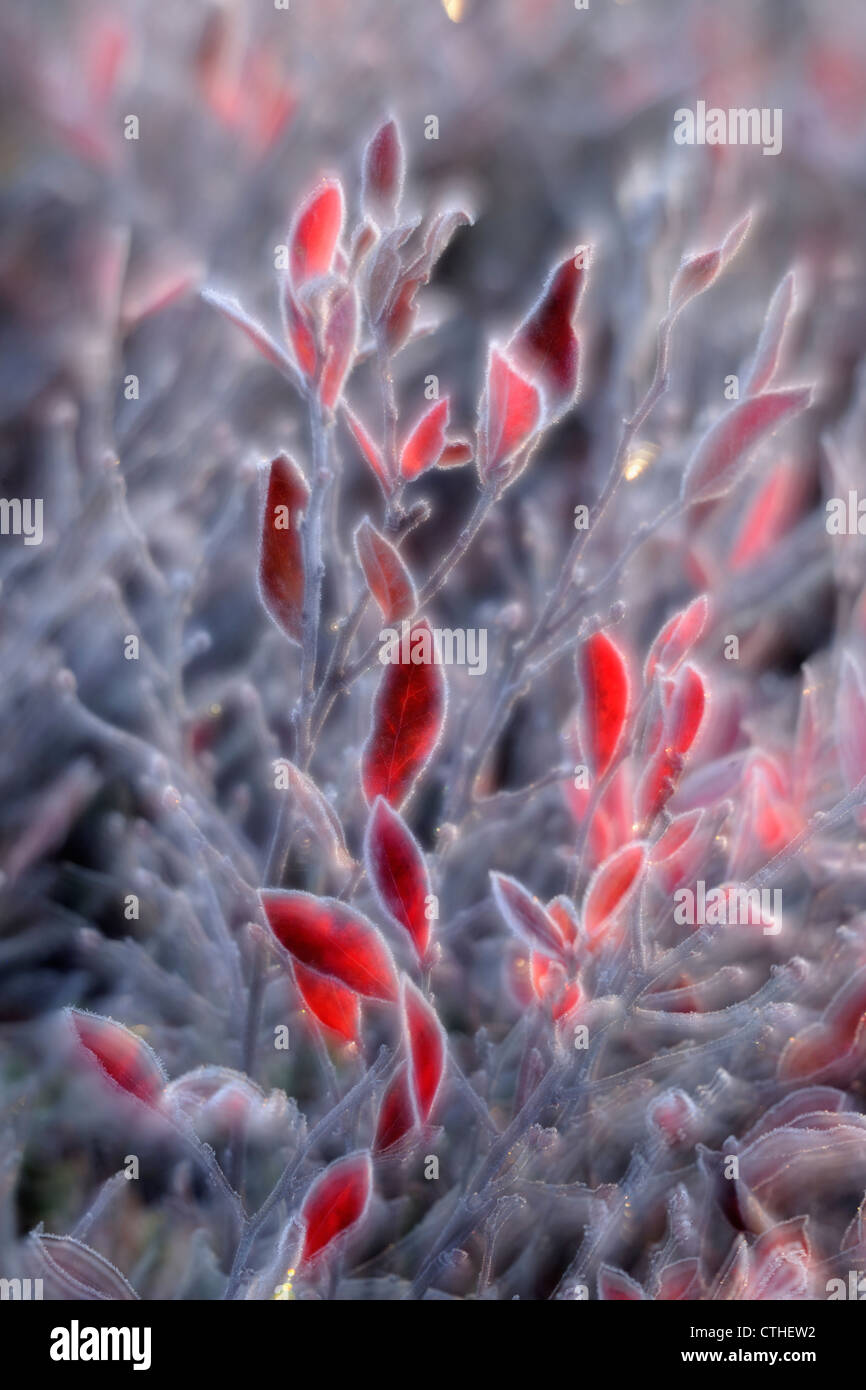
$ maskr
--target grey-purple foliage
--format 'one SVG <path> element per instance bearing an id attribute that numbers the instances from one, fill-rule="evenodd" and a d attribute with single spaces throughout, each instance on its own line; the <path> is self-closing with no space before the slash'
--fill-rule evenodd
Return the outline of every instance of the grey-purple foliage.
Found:
<path id="1" fill-rule="evenodd" d="M 3 15 L 11 157 L 0 262 L 4 309 L 0 864 L 3 1162 L 0 1277 L 41 1276 L 52 1298 L 820 1299 L 864 1269 L 866 978 L 862 844 L 866 798 L 866 602 L 857 491 L 866 403 L 863 372 L 862 19 L 822 27 L 823 6 L 705 5 L 696 0 L 575 11 L 545 3 L 423 5 L 392 26 L 376 4 L 311 6 L 65 7 Z M 674 110 L 700 100 L 784 111 L 785 148 L 680 147 L 672 140 Z M 39 498 L 39 543 L 10 524 Z"/>

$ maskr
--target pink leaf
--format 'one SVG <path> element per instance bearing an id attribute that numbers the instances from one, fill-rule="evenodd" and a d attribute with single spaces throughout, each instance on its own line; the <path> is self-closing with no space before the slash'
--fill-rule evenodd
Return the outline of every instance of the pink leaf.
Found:
<path id="1" fill-rule="evenodd" d="M 403 804 L 421 772 L 428 762 L 440 738 L 446 709 L 446 686 L 441 667 L 435 662 L 431 630 L 425 619 L 407 631 L 405 644 L 400 642 L 400 660 L 387 665 L 374 701 L 371 733 L 363 750 L 361 772 L 364 793 L 369 805 L 380 795 L 397 808 Z"/>
<path id="2" fill-rule="evenodd" d="M 850 791 L 866 774 L 866 685 L 858 662 L 847 652 L 843 655 L 836 699 L 836 727 L 839 731 L 837 743 L 840 768 L 846 785 Z"/>
<path id="3" fill-rule="evenodd" d="M 444 1030 L 434 1009 L 414 985 L 404 976 L 402 985 L 403 1018 L 410 1059 L 410 1083 L 418 1114 L 422 1121 L 427 1121 L 431 1115 L 444 1075 L 446 1051 L 446 1042 Z"/>
<path id="4" fill-rule="evenodd" d="M 393 483 L 388 474 L 384 458 L 381 452 L 358 417 L 346 406 L 344 412 L 346 421 L 364 458 L 376 476 L 386 497 L 390 496 L 393 491 Z"/>
<path id="5" fill-rule="evenodd" d="M 446 396 L 432 405 L 421 417 L 405 441 L 400 456 L 399 470 L 402 478 L 410 481 L 439 462 L 445 445 L 445 434 L 449 421 L 449 398 Z"/>
<path id="6" fill-rule="evenodd" d="M 343 227 L 344 205 L 342 186 L 337 179 L 324 179 L 306 198 L 297 212 L 289 237 L 291 282 L 296 290 L 313 278 L 326 274 L 331 270 L 337 245 Z"/>
<path id="7" fill-rule="evenodd" d="M 592 775 L 597 779 L 605 775 L 620 747 L 630 712 L 630 683 L 625 658 L 606 632 L 600 630 L 582 644 L 576 658 L 577 675 L 581 691 L 579 715 L 580 744 L 584 751 Z"/>
<path id="8" fill-rule="evenodd" d="M 687 466 L 682 480 L 681 497 L 683 502 L 690 505 L 715 499 L 725 495 L 738 480 L 751 454 L 764 437 L 806 408 L 810 404 L 811 394 L 810 388 L 786 388 L 745 399 L 732 407 L 710 429 L 698 445 Z"/>
<path id="9" fill-rule="evenodd" d="M 49 1234 L 37 1228 L 29 1237 L 28 1244 L 52 1283 L 57 1285 L 67 1300 L 137 1301 L 139 1296 L 119 1270 L 100 1254 L 74 1237 Z"/>
<path id="10" fill-rule="evenodd" d="M 369 819 L 365 839 L 365 859 L 370 881 L 383 908 L 410 936 L 419 961 L 423 962 L 429 950 L 432 926 L 427 914 L 428 899 L 432 891 L 429 875 L 423 853 L 399 814 L 381 797 L 377 797 Z"/>
<path id="11" fill-rule="evenodd" d="M 303 607 L 305 583 L 303 554 L 300 526 L 310 495 L 306 480 L 297 465 L 282 453 L 270 464 L 267 492 L 261 527 L 258 574 L 260 596 L 269 615 L 292 641 L 301 644 L 303 632 Z"/>
<path id="12" fill-rule="evenodd" d="M 395 1001 L 398 993 L 397 977 L 391 954 L 380 932 L 363 914 L 337 900 L 300 891 L 261 890 L 260 897 L 265 916 L 277 940 L 301 963 L 336 980 L 347 988 L 367 997 L 387 1001 Z"/>
<path id="13" fill-rule="evenodd" d="M 365 516 L 354 532 L 355 551 L 370 592 L 378 604 L 386 623 L 411 616 L 417 605 L 417 597 L 413 581 L 399 553 L 373 526 Z"/>
<path id="14" fill-rule="evenodd" d="M 794 302 L 794 274 L 788 273 L 778 287 L 769 306 L 763 328 L 752 363 L 743 388 L 744 395 L 748 397 L 757 395 L 768 387 L 777 369 L 786 327 Z"/>
<path id="15" fill-rule="evenodd" d="M 600 866 L 587 888 L 584 900 L 582 916 L 584 933 L 591 946 L 597 945 L 613 919 L 627 904 L 636 890 L 646 862 L 647 850 L 644 842 L 633 842 L 614 854 Z"/>
<path id="16" fill-rule="evenodd" d="M 503 919 L 516 936 L 533 949 L 539 949 L 544 953 L 562 960 L 565 958 L 565 942 L 556 921 L 537 898 L 533 895 L 515 878 L 498 872 L 491 872 L 490 877 L 494 898 Z"/>
<path id="17" fill-rule="evenodd" d="M 293 367 L 287 355 L 258 322 L 245 313 L 236 300 L 232 299 L 213 290 L 204 290 L 200 293 L 202 299 L 221 313 L 232 323 L 236 325 L 255 346 L 265 359 L 285 374 L 294 376 Z"/>
<path id="18" fill-rule="evenodd" d="M 165 1073 L 157 1056 L 145 1041 L 122 1025 L 109 1018 L 71 1008 L 65 1011 L 77 1042 L 90 1059 L 95 1062 L 103 1076 L 121 1090 L 152 1106 L 156 1104 L 166 1083 Z"/>
<path id="19" fill-rule="evenodd" d="M 684 609 L 675 614 L 664 625 L 653 643 L 646 660 L 644 675 L 644 683 L 648 686 L 657 670 L 669 675 L 674 673 L 684 658 L 700 638 L 705 628 L 709 609 L 708 597 L 704 594 L 696 598 Z"/>
<path id="20" fill-rule="evenodd" d="M 372 1193 L 372 1161 L 368 1151 L 353 1154 L 330 1165 L 314 1182 L 308 1191 L 301 1208 L 300 1216 L 305 1228 L 305 1237 L 300 1259 L 300 1266 L 310 1263 L 357 1226 L 366 1214 Z"/>
<path id="21" fill-rule="evenodd" d="M 320 386 L 320 398 L 324 406 L 329 410 L 335 407 L 353 363 L 357 344 L 358 322 L 358 308 L 355 290 L 351 284 L 338 289 L 331 302 L 324 337 L 325 357 Z"/>
<path id="22" fill-rule="evenodd" d="M 635 1301 L 644 1300 L 646 1296 L 643 1289 L 636 1281 L 619 1269 L 604 1264 L 599 1268 L 598 1279 L 598 1298 L 603 1301 Z"/>
<path id="23" fill-rule="evenodd" d="M 771 470 L 765 481 L 761 483 L 750 503 L 739 527 L 729 555 L 728 566 L 731 571 L 743 570 L 767 554 L 790 526 L 798 511 L 804 492 L 802 473 L 796 467 L 784 462 Z"/>
<path id="24" fill-rule="evenodd" d="M 362 201 L 364 209 L 381 224 L 390 224 L 394 219 L 401 195 L 404 175 L 404 155 L 398 126 L 393 118 L 386 121 L 369 141 L 365 151 L 363 163 L 363 188 Z"/>
<path id="25" fill-rule="evenodd" d="M 536 387 L 524 378 L 498 349 L 492 348 L 489 357 L 486 386 L 481 407 L 479 474 L 483 482 L 496 481 L 509 476 L 506 465 L 531 437 L 539 423 L 541 415 L 541 397 Z"/>

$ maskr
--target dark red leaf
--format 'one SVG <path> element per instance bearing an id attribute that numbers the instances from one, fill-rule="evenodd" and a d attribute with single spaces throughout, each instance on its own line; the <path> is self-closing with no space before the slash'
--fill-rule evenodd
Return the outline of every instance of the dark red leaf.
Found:
<path id="1" fill-rule="evenodd" d="M 390 952 L 379 930 L 358 911 L 337 900 L 298 891 L 261 890 L 260 897 L 267 920 L 278 941 L 299 961 L 366 997 L 394 1001 L 398 993 L 397 976 Z"/>
<path id="2" fill-rule="evenodd" d="M 431 630 L 425 619 L 409 629 L 406 643 L 408 659 L 387 664 L 374 701 L 371 732 L 362 754 L 362 786 L 369 805 L 380 795 L 398 808 L 405 801 L 417 778 L 429 760 L 440 738 L 446 707 L 446 687 L 442 669 L 435 661 Z"/>
<path id="3" fill-rule="evenodd" d="M 552 272 L 538 302 L 520 327 L 509 345 L 509 351 L 520 368 L 531 379 L 540 378 L 549 402 L 559 408 L 573 398 L 577 390 L 579 371 L 579 342 L 572 323 L 584 282 L 585 270 L 576 264 L 576 257 L 569 257 Z"/>
<path id="4" fill-rule="evenodd" d="M 123 1091 L 150 1105 L 156 1104 L 166 1083 L 165 1073 L 157 1056 L 145 1041 L 122 1025 L 106 1017 L 75 1009 L 68 1009 L 67 1015 L 78 1043 L 98 1066 L 102 1074 Z"/>
<path id="5" fill-rule="evenodd" d="M 470 462 L 474 457 L 474 448 L 470 441 L 461 438 L 446 442 L 438 462 L 438 467 L 443 468 L 458 467 Z"/>
<path id="6" fill-rule="evenodd" d="M 422 1121 L 427 1121 L 431 1115 L 444 1075 L 446 1051 L 445 1034 L 435 1010 L 414 985 L 404 976 L 403 981 L 403 1016 L 410 1060 L 410 1083 L 418 1114 Z"/>
<path id="7" fill-rule="evenodd" d="M 576 666 L 581 695 L 579 714 L 580 743 L 593 777 L 600 778 L 606 772 L 620 747 L 630 710 L 630 683 L 624 655 L 605 631 L 599 631 L 585 641 L 577 653 Z"/>
<path id="8" fill-rule="evenodd" d="M 751 454 L 764 437 L 807 407 L 811 398 L 810 388 L 787 388 L 747 398 L 732 407 L 710 429 L 698 445 L 687 466 L 682 481 L 681 495 L 683 502 L 690 505 L 723 497 L 738 480 Z"/>
<path id="9" fill-rule="evenodd" d="M 304 1266 L 323 1254 L 335 1241 L 357 1226 L 367 1212 L 372 1191 L 372 1161 L 368 1151 L 353 1154 L 330 1165 L 312 1184 L 303 1202 L 300 1215 L 305 1227 L 305 1236 L 299 1263 Z"/>
<path id="10" fill-rule="evenodd" d="M 301 644 L 304 591 L 304 568 L 300 524 L 310 496 L 306 480 L 293 460 L 281 453 L 270 465 L 266 499 L 262 520 L 259 559 L 259 589 L 263 604 L 274 622 L 295 642 Z"/>
<path id="11" fill-rule="evenodd" d="M 646 862 L 647 848 L 643 842 L 633 842 L 615 853 L 599 867 L 587 888 L 584 900 L 582 916 L 584 934 L 591 945 L 598 943 L 613 919 L 627 904 L 636 890 Z"/>
<path id="12" fill-rule="evenodd" d="M 407 1138 L 417 1126 L 418 1118 L 409 1078 L 409 1066 L 403 1063 L 395 1073 L 384 1094 L 379 1109 L 374 1149 L 377 1154 L 387 1151 Z"/>
<path id="13" fill-rule="evenodd" d="M 483 482 L 496 481 L 509 476 L 507 466 L 510 460 L 529 440 L 538 426 L 541 415 L 541 396 L 536 387 L 524 378 L 499 349 L 493 348 L 490 353 L 486 383 L 480 414 L 480 440 L 479 473 Z"/>
<path id="14" fill-rule="evenodd" d="M 432 923 L 427 916 L 427 900 L 432 891 L 429 875 L 423 853 L 399 814 L 381 797 L 377 797 L 369 818 L 365 840 L 365 857 L 369 879 L 383 908 L 410 936 L 419 960 L 423 962 L 430 947 Z"/>
<path id="15" fill-rule="evenodd" d="M 355 551 L 370 591 L 377 603 L 386 623 L 411 616 L 417 605 L 417 597 L 413 581 L 399 553 L 373 526 L 365 516 L 354 532 Z"/>
<path id="16" fill-rule="evenodd" d="M 511 930 L 530 947 L 561 960 L 565 959 L 565 941 L 556 920 L 536 897 L 530 893 L 519 881 L 508 875 L 492 871 L 490 876 L 494 899 L 504 920 Z"/>
<path id="17" fill-rule="evenodd" d="M 324 275 L 331 270 L 337 245 L 343 225 L 344 205 L 342 186 L 337 179 L 324 179 L 304 200 L 295 218 L 289 238 L 291 281 L 296 290 L 314 277 Z"/>
<path id="18" fill-rule="evenodd" d="M 306 1005 L 318 1021 L 348 1042 L 357 1044 L 360 1040 L 360 1000 L 356 993 L 331 976 L 323 975 L 296 960 L 293 966 L 297 987 Z"/>
<path id="19" fill-rule="evenodd" d="M 445 435 L 449 420 L 450 401 L 447 396 L 432 405 L 421 417 L 408 436 L 401 449 L 399 469 L 402 479 L 410 481 L 439 462 L 445 445 Z"/>
<path id="20" fill-rule="evenodd" d="M 404 155 L 398 127 L 394 119 L 389 119 L 379 129 L 370 140 L 365 151 L 363 166 L 363 188 L 362 201 L 365 210 L 381 223 L 391 223 L 394 218 L 401 194 L 404 174 Z"/>

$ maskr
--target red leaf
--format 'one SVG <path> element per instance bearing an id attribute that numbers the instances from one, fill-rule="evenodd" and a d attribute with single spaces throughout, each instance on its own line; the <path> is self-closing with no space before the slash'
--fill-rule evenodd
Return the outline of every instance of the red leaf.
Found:
<path id="1" fill-rule="evenodd" d="M 677 677 L 669 711 L 666 721 L 666 741 L 677 753 L 684 754 L 691 748 L 702 723 L 706 704 L 706 693 L 703 677 L 692 665 L 686 665 Z"/>
<path id="2" fill-rule="evenodd" d="M 403 981 L 403 1017 L 410 1058 L 410 1083 L 418 1114 L 422 1121 L 428 1120 L 433 1109 L 444 1075 L 446 1048 L 445 1034 L 436 1012 L 416 987 L 404 976 Z"/>
<path id="3" fill-rule="evenodd" d="M 383 455 L 360 420 L 346 405 L 344 411 L 346 421 L 365 460 L 370 466 L 377 478 L 386 497 L 389 497 L 393 489 L 393 484 L 388 474 Z"/>
<path id="4" fill-rule="evenodd" d="M 584 933 L 591 946 L 597 944 L 614 916 L 624 908 L 637 888 L 640 876 L 646 863 L 647 851 L 644 842 L 634 842 L 619 850 L 601 865 L 588 886 L 584 900 L 582 916 Z"/>
<path id="5" fill-rule="evenodd" d="M 308 1191 L 300 1212 L 301 1219 L 305 1226 L 305 1237 L 299 1263 L 303 1266 L 322 1254 L 337 1238 L 344 1236 L 362 1220 L 368 1208 L 372 1190 L 372 1161 L 368 1151 L 353 1154 L 330 1165 L 314 1182 Z"/>
<path id="6" fill-rule="evenodd" d="M 509 476 L 505 466 L 530 438 L 537 427 L 541 416 L 541 398 L 537 388 L 524 378 L 498 349 L 492 348 L 489 357 L 486 386 L 481 408 L 479 473 L 483 483 Z"/>
<path id="7" fill-rule="evenodd" d="M 409 482 L 439 462 L 445 445 L 445 434 L 449 421 L 450 402 L 447 396 L 432 405 L 422 416 L 408 436 L 401 451 L 399 469 L 401 476 Z"/>
<path id="8" fill-rule="evenodd" d="M 669 675 L 673 673 L 687 654 L 700 638 L 706 625 L 709 608 L 707 595 L 700 595 L 685 608 L 672 616 L 665 624 L 654 641 L 647 657 L 644 673 L 645 685 L 649 684 L 657 670 Z"/>
<path id="9" fill-rule="evenodd" d="M 342 186 L 337 179 L 325 179 L 307 196 L 297 213 L 289 237 L 291 281 L 296 290 L 314 277 L 326 274 L 331 270 L 338 240 L 342 230 L 344 211 Z"/>
<path id="10" fill-rule="evenodd" d="M 259 589 L 263 604 L 273 621 L 295 642 L 301 643 L 304 593 L 304 568 L 300 524 L 310 496 L 306 480 L 297 465 L 282 453 L 270 465 L 266 500 L 262 520 L 259 560 Z"/>
<path id="11" fill-rule="evenodd" d="M 393 119 L 389 119 L 379 129 L 370 140 L 366 148 L 363 163 L 363 186 L 362 203 L 365 210 L 381 224 L 393 222 L 402 189 L 404 173 L 404 155 L 398 126 Z"/>
<path id="12" fill-rule="evenodd" d="M 474 449 L 470 441 L 461 438 L 447 442 L 438 461 L 438 467 L 447 468 L 461 466 L 472 461 L 474 454 Z"/>
<path id="13" fill-rule="evenodd" d="M 794 300 L 794 274 L 789 272 L 779 285 L 769 306 L 760 339 L 743 390 L 745 396 L 754 396 L 766 389 L 776 372 L 785 331 Z"/>
<path id="14" fill-rule="evenodd" d="M 579 342 L 572 323 L 583 286 L 585 270 L 575 264 L 576 257 L 569 257 L 551 273 L 539 300 L 509 344 L 509 351 L 520 368 L 531 378 L 539 377 L 550 401 L 560 407 L 575 396 L 578 385 L 579 363 Z"/>
<path id="15" fill-rule="evenodd" d="M 79 1044 L 98 1065 L 103 1075 L 123 1091 L 150 1105 L 156 1104 L 166 1083 L 165 1073 L 157 1056 L 145 1041 L 120 1024 L 106 1017 L 70 1008 L 67 1015 Z"/>
<path id="16" fill-rule="evenodd" d="M 326 409 L 333 409 L 340 396 L 354 359 L 357 342 L 358 322 L 358 309 L 356 293 L 352 284 L 339 289 L 332 299 L 324 335 L 325 358 L 320 387 L 320 398 Z"/>
<path id="17" fill-rule="evenodd" d="M 261 890 L 260 897 L 267 920 L 278 941 L 299 961 L 366 997 L 389 1001 L 396 1001 L 398 990 L 396 972 L 390 952 L 378 929 L 358 911 L 337 900 L 300 891 Z"/>
<path id="18" fill-rule="evenodd" d="M 431 630 L 425 619 L 406 631 L 405 648 L 409 659 L 390 663 L 384 673 L 374 702 L 371 732 L 362 754 L 362 786 L 369 805 L 380 795 L 397 808 L 405 801 L 417 778 L 429 760 L 440 738 L 446 707 L 446 686 L 441 667 L 435 663 Z"/>
<path id="19" fill-rule="evenodd" d="M 498 872 L 491 872 L 490 876 L 494 899 L 505 922 L 514 933 L 530 947 L 561 960 L 565 958 L 565 941 L 556 920 L 534 896 L 515 878 Z"/>
<path id="20" fill-rule="evenodd" d="M 577 944 L 579 936 L 579 917 L 570 898 L 560 895 L 547 903 L 547 911 L 559 931 L 566 946 L 570 948 Z"/>
<path id="21" fill-rule="evenodd" d="M 314 330 L 307 309 L 299 304 L 292 292 L 290 284 L 287 278 L 284 284 L 283 305 L 285 332 L 292 349 L 295 363 L 303 376 L 309 381 L 314 381 L 318 367 L 319 355 Z"/>
<path id="22" fill-rule="evenodd" d="M 629 715 L 630 703 L 630 683 L 625 659 L 613 640 L 604 631 L 599 631 L 582 644 L 577 654 L 576 666 L 581 692 L 581 701 L 579 713 L 580 743 L 594 778 L 601 778 L 610 766 L 620 746 Z"/>
<path id="23" fill-rule="evenodd" d="M 354 532 L 355 551 L 369 589 L 381 610 L 386 623 L 411 616 L 418 604 L 414 583 L 399 553 L 373 526 L 365 516 Z"/>
<path id="24" fill-rule="evenodd" d="M 673 795 L 682 772 L 684 763 L 682 755 L 663 745 L 649 760 L 635 792 L 635 819 L 638 826 L 645 828 L 652 823 Z"/>
<path id="25" fill-rule="evenodd" d="M 418 1119 L 409 1079 L 409 1067 L 404 1064 L 399 1067 L 386 1090 L 380 1105 L 373 1151 L 379 1154 L 385 1152 L 407 1138 L 417 1126 Z"/>
<path id="26" fill-rule="evenodd" d="M 296 960 L 293 966 L 297 986 L 305 1004 L 318 1021 L 350 1043 L 358 1043 L 360 1039 L 360 1000 L 356 993 L 331 976 L 323 975 Z"/>
<path id="27" fill-rule="evenodd" d="M 365 839 L 365 857 L 369 879 L 384 910 L 409 934 L 419 960 L 423 962 L 429 949 L 432 925 L 426 914 L 427 900 L 432 891 L 426 863 L 421 849 L 398 813 L 381 797 L 377 797 L 369 819 Z"/>
<path id="28" fill-rule="evenodd" d="M 681 495 L 683 502 L 690 505 L 724 496 L 736 483 L 752 452 L 764 437 L 807 407 L 811 398 L 810 388 L 786 388 L 745 399 L 732 407 L 710 429 L 698 445 L 687 466 L 682 480 Z"/>

